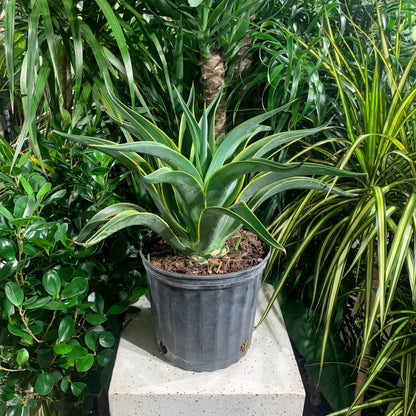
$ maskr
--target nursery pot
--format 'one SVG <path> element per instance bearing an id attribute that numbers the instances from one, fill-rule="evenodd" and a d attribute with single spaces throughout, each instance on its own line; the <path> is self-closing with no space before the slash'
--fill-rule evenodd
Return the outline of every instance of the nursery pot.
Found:
<path id="1" fill-rule="evenodd" d="M 169 363 L 184 369 L 201 372 L 212 371 L 230 366 L 244 356 L 251 342 L 259 290 L 263 274 L 269 255 L 259 264 L 249 269 L 232 273 L 202 276 L 168 272 L 149 263 L 141 252 L 144 266 L 146 270 L 156 342 L 160 351 Z"/>

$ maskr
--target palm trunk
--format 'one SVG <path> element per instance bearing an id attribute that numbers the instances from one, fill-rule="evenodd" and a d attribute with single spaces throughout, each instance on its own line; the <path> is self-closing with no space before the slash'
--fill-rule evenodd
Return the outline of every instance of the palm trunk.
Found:
<path id="1" fill-rule="evenodd" d="M 200 60 L 199 65 L 201 68 L 201 80 L 203 93 L 203 97 L 207 105 L 208 105 L 215 99 L 218 94 L 219 90 L 224 83 L 225 73 L 224 60 L 220 53 L 212 53 L 207 57 Z M 221 135 L 226 133 L 226 111 L 225 98 L 223 97 L 220 102 L 217 109 L 215 124 L 215 137 L 217 138 Z"/>

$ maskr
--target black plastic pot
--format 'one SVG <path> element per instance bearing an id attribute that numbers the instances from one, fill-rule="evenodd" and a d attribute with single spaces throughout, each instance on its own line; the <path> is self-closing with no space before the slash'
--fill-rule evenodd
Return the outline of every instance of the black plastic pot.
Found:
<path id="1" fill-rule="evenodd" d="M 147 275 L 156 341 L 161 352 L 168 361 L 179 368 L 195 371 L 212 371 L 230 366 L 244 356 L 251 342 L 259 290 L 262 277 L 269 255 L 258 265 L 241 272 L 207 276 L 189 275 L 168 272 L 154 266 L 141 254 Z"/>

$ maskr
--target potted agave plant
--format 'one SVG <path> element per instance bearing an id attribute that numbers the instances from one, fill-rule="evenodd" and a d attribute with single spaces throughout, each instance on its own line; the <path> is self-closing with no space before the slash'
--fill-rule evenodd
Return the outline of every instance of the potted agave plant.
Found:
<path id="1" fill-rule="evenodd" d="M 79 240 L 87 245 L 95 244 L 121 229 L 137 225 L 144 226 L 153 231 L 153 237 L 142 244 L 141 255 L 147 274 L 156 339 L 159 348 L 169 362 L 182 368 L 195 371 L 211 371 L 234 364 L 244 355 L 250 345 L 259 288 L 269 249 L 263 250 L 260 257 L 245 270 L 217 273 L 219 267 L 210 268 L 213 263 L 225 265 L 229 249 L 238 250 L 241 237 L 230 247 L 227 243 L 243 226 L 269 247 L 284 250 L 253 212 L 268 198 L 280 192 L 296 188 L 329 190 L 329 186 L 309 175 L 350 175 L 332 167 L 310 163 L 278 163 L 270 157 L 281 147 L 307 136 L 321 132 L 323 127 L 268 135 L 263 137 L 270 128 L 260 124 L 282 109 L 259 115 L 241 124 L 216 141 L 214 137 L 214 116 L 218 99 L 210 104 L 198 121 L 194 113 L 194 97 L 192 92 L 187 104 L 179 97 L 183 112 L 178 137 L 173 139 L 133 109 L 125 105 L 111 94 L 112 101 L 119 114 L 112 116 L 125 131 L 129 142 L 118 144 L 101 138 L 60 134 L 75 142 L 92 147 L 114 157 L 132 172 L 143 185 L 156 205 L 159 213 L 149 212 L 132 203 L 117 203 L 97 213 L 80 233 Z M 163 244 L 171 247 L 174 255 L 182 254 L 190 265 L 208 262 L 203 275 L 166 270 L 153 264 L 152 257 L 162 249 Z"/>

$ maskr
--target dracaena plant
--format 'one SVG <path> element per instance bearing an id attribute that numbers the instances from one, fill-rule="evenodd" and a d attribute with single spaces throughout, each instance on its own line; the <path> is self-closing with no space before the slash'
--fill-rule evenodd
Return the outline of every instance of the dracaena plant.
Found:
<path id="1" fill-rule="evenodd" d="M 276 296 L 291 277 L 306 283 L 305 273 L 300 273 L 308 255 L 312 255 L 315 260 L 311 278 L 306 276 L 311 285 L 309 301 L 319 315 L 322 333 L 320 362 L 322 367 L 326 359 L 325 352 L 331 342 L 331 336 L 337 335 L 342 320 L 341 336 L 346 352 L 350 353 L 350 360 L 344 361 L 345 368 L 355 365 L 355 396 L 340 406 L 334 405 L 335 415 L 359 415 L 363 414 L 414 415 L 416 398 L 415 379 L 415 313 L 414 306 L 416 290 L 415 255 L 416 209 L 415 110 L 416 90 L 414 71 L 416 56 L 413 48 L 405 48 L 410 20 L 405 1 L 398 3 L 397 13 L 384 9 L 376 3 L 373 12 L 362 9 L 374 23 L 370 34 L 361 29 L 361 17 L 345 13 L 345 18 L 354 30 L 355 37 L 343 35 L 342 29 L 326 14 L 325 42 L 321 48 L 311 48 L 310 51 L 321 58 L 328 75 L 338 88 L 340 113 L 345 130 L 338 132 L 343 138 L 335 141 L 337 151 L 329 154 L 323 142 L 317 146 L 335 166 L 367 174 L 337 183 L 340 188 L 356 193 L 357 197 L 346 199 L 341 196 L 324 197 L 312 191 L 292 201 L 271 227 L 273 235 L 285 245 L 290 253 L 287 259 L 279 259 L 284 265 L 276 291 Z M 385 17 L 390 25 L 384 26 Z M 315 376 L 320 377 L 318 368 Z M 331 382 L 330 390 L 335 391 Z"/>
<path id="2" fill-rule="evenodd" d="M 284 249 L 270 234 L 254 213 L 257 207 L 270 196 L 294 188 L 330 189 L 327 184 L 307 176 L 316 174 L 349 175 L 341 170 L 313 163 L 279 163 L 267 157 L 276 153 L 278 149 L 306 136 L 321 132 L 325 127 L 274 134 L 259 138 L 259 134 L 270 129 L 260 124 L 268 118 L 282 110 L 278 109 L 257 116 L 236 127 L 218 141 L 214 139 L 215 107 L 220 97 L 204 110 L 198 121 L 194 113 L 194 96 L 192 92 L 187 103 L 179 96 L 183 111 L 178 137 L 174 140 L 133 109 L 128 107 L 112 96 L 113 103 L 119 110 L 118 116 L 112 116 L 127 133 L 127 143 L 118 144 L 102 138 L 60 134 L 75 142 L 95 148 L 114 157 L 127 167 L 144 186 L 156 205 L 159 215 L 131 203 L 119 203 L 104 209 L 93 217 L 79 235 L 79 240 L 90 246 L 121 229 L 135 225 L 146 226 L 161 236 L 174 248 L 183 254 L 203 259 L 222 251 L 228 238 L 244 225 L 267 243 L 279 250 Z M 130 134 L 138 140 L 133 140 Z"/>

